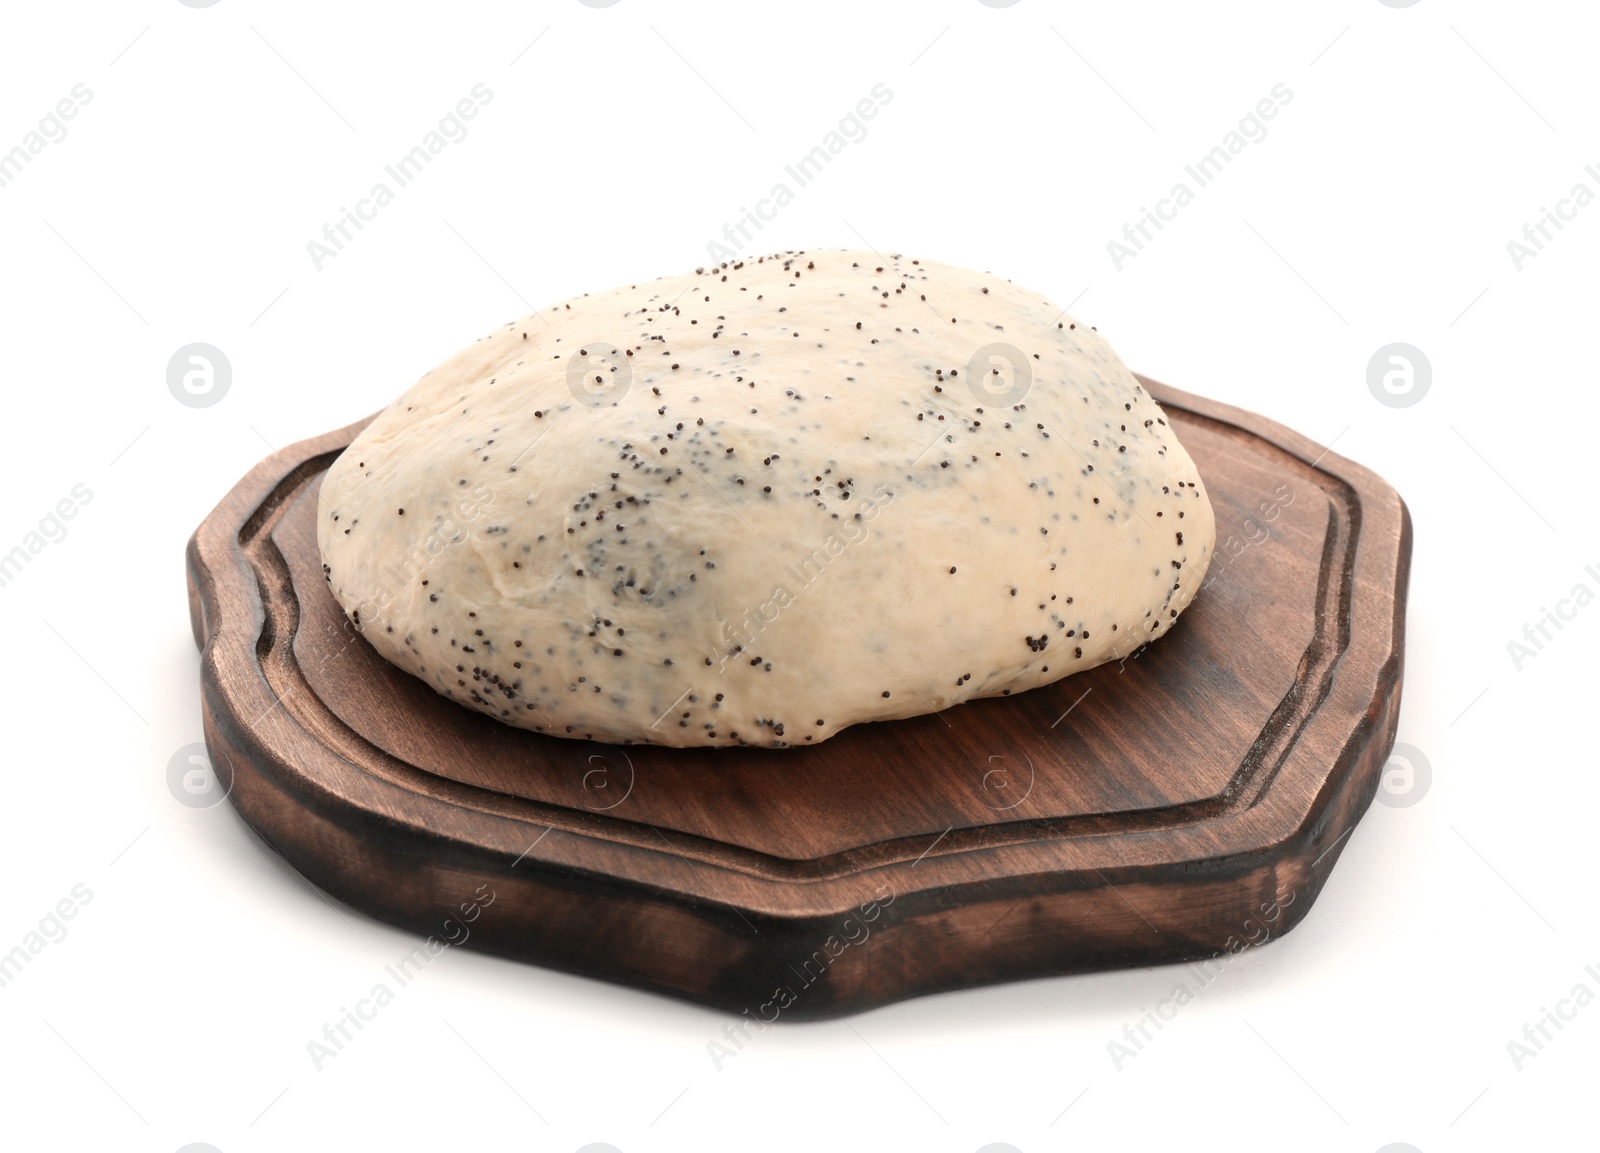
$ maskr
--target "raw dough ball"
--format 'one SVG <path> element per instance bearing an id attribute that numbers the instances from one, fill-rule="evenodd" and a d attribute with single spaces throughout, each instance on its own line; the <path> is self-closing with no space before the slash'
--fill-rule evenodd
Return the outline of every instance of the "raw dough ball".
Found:
<path id="1" fill-rule="evenodd" d="M 513 725 L 558 736 L 681 746 L 817 744 L 852 724 L 940 711 L 967 699 L 1024 691 L 1127 654 L 1166 633 L 1201 585 L 1215 544 L 1214 513 L 1196 469 L 1155 403 L 1102 338 L 1035 294 L 994 276 L 927 261 L 850 250 L 776 254 L 579 297 L 508 325 L 445 361 L 380 414 L 329 469 L 319 493 L 319 543 L 333 594 L 380 654 L 457 701 Z"/>

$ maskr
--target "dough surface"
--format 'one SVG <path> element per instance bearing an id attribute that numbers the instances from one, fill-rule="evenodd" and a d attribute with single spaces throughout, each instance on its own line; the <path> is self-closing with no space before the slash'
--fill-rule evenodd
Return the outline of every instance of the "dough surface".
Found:
<path id="1" fill-rule="evenodd" d="M 379 654 L 464 705 L 538 733 L 625 743 L 790 746 L 819 743 L 851 724 L 930 713 L 972 698 L 1020 692 L 1121 657 L 1168 632 L 1202 583 L 1216 543 L 1213 511 L 1200 476 L 1157 405 L 1101 337 L 1034 293 L 989 274 L 872 251 L 821 250 L 754 258 L 575 298 L 509 324 L 444 361 L 386 408 L 330 467 L 319 490 L 318 537 L 331 592 Z"/>

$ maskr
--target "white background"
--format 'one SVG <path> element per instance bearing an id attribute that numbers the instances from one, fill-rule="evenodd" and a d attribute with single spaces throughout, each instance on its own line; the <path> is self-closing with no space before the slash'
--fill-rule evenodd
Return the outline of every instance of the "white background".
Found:
<path id="1" fill-rule="evenodd" d="M 1599 207 L 1588 206 L 1518 269 L 1506 245 L 1600 166 L 1592 6 L 1350 2 L 1111 5 L 653 3 L 346 4 L 123 2 L 6 5 L 0 36 L 0 150 L 16 144 L 80 82 L 93 97 L 0 191 L 5 414 L 0 553 L 18 544 L 78 484 L 93 497 L 0 593 L 7 771 L 0 829 L 0 952 L 17 945 L 76 884 L 93 897 L 0 994 L 0 1146 L 45 1149 L 495 1148 L 742 1149 L 1225 1148 L 1256 1141 L 1308 1150 L 1578 1148 L 1600 1049 L 1600 1004 L 1587 1006 L 1518 1070 L 1506 1045 L 1600 966 L 1594 887 L 1596 607 L 1584 607 L 1518 668 L 1506 645 L 1581 582 L 1600 593 L 1593 443 Z M 1106 335 L 1130 366 L 1175 385 L 1262 412 L 1375 469 L 1404 494 L 1416 523 L 1401 739 L 1428 759 L 1432 782 L 1410 806 L 1373 805 L 1303 926 L 1241 960 L 1119 1071 L 1106 1045 L 1183 976 L 1176 967 L 1042 980 L 919 999 L 838 1022 L 780 1027 L 716 1070 L 706 1051 L 727 1018 L 686 1004 L 454 948 L 318 1072 L 305 1047 L 415 941 L 319 896 L 223 806 L 193 810 L 168 791 L 168 759 L 202 735 L 181 557 L 188 533 L 266 452 L 369 414 L 450 353 L 535 305 L 711 262 L 706 247 L 879 82 L 893 100 L 746 250 L 868 245 L 990 270 L 1039 290 Z M 480 82 L 494 98 L 434 162 L 320 271 L 305 247 Z M 1258 139 L 1119 271 L 1106 246 L 1280 82 L 1294 95 Z M 186 408 L 166 388 L 168 358 L 195 340 L 224 350 L 233 384 L 214 407 Z M 1382 404 L 1367 387 L 1368 358 L 1395 340 L 1418 346 L 1433 366 L 1430 392 L 1409 408 Z"/>

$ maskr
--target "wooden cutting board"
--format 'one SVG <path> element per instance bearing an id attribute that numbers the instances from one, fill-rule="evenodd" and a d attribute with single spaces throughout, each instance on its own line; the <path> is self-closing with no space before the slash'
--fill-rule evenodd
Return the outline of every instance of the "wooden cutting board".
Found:
<path id="1" fill-rule="evenodd" d="M 513 729 L 456 705 L 381 659 L 344 619 L 322 576 L 315 534 L 316 494 L 324 471 L 366 421 L 281 450 L 255 467 L 203 522 L 187 546 L 188 578 L 208 751 L 238 813 L 308 879 L 353 907 L 420 934 L 428 951 L 455 943 L 774 1020 L 836 1016 L 922 993 L 1034 976 L 1214 957 L 1266 942 L 1301 921 L 1374 793 L 1396 733 L 1412 525 L 1401 497 L 1373 473 L 1264 418 L 1143 379 L 1197 464 L 1217 512 L 1218 550 L 1202 592 L 1169 634 L 1125 659 L 1016 696 L 968 703 L 932 717 L 859 725 L 814 748 L 685 750 L 572 741 Z"/>

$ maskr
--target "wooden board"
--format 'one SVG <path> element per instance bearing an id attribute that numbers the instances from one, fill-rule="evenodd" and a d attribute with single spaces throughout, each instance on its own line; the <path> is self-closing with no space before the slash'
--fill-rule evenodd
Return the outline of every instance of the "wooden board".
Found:
<path id="1" fill-rule="evenodd" d="M 239 814 L 308 879 L 363 912 L 434 938 L 769 1018 L 829 1017 L 928 992 L 1025 977 L 1210 957 L 1274 939 L 1304 917 L 1375 790 L 1395 735 L 1412 526 L 1400 496 L 1373 473 L 1264 418 L 1141 379 L 1161 403 L 1204 478 L 1217 514 L 1218 550 L 1203 590 L 1170 634 L 1125 659 L 1018 696 L 968 703 L 935 716 L 855 726 L 816 748 L 683 750 L 589 743 L 519 731 L 456 705 L 382 660 L 345 620 L 322 578 L 313 522 L 321 474 L 366 421 L 279 451 L 252 470 L 201 525 L 187 547 L 191 613 L 201 660 L 205 740 Z"/>

